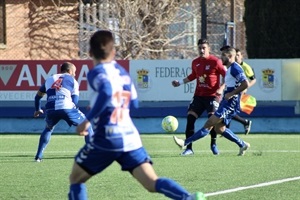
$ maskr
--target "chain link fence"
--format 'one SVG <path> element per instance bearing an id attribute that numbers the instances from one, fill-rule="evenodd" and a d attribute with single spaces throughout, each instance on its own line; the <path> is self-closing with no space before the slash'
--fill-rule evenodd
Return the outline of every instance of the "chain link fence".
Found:
<path id="1" fill-rule="evenodd" d="M 190 59 L 198 56 L 197 41 L 201 36 L 202 9 L 200 0 L 188 0 L 177 3 L 173 0 L 162 1 L 158 0 L 87 0 L 75 2 L 64 0 L 52 1 L 29 0 L 25 3 L 21 1 L 6 0 L 6 8 L 11 13 L 6 13 L 6 18 L 15 17 L 15 21 L 26 27 L 17 32 L 12 19 L 7 19 L 6 34 L 6 48 L 0 50 L 0 59 L 88 59 L 88 40 L 91 34 L 97 30 L 104 29 L 111 29 L 115 34 L 118 59 Z M 246 53 L 245 29 L 243 21 L 244 5 L 244 0 L 206 0 L 207 12 L 207 38 L 210 42 L 212 53 L 219 56 L 219 48 L 225 44 L 229 44 L 239 48 Z M 12 16 L 13 11 L 18 11 L 18 15 Z M 28 19 L 27 13 L 32 13 Z"/>

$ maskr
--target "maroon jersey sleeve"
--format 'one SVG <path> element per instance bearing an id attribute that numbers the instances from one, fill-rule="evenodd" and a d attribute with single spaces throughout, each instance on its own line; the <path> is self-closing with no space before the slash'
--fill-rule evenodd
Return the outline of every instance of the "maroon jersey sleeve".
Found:
<path id="1" fill-rule="evenodd" d="M 226 68 L 223 64 L 221 59 L 217 59 L 217 69 L 221 76 L 224 77 L 225 77 L 226 72 Z"/>

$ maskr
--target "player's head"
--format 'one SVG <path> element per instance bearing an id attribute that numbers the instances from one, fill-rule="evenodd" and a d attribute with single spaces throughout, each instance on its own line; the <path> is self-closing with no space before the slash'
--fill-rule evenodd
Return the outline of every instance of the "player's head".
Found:
<path id="1" fill-rule="evenodd" d="M 235 51 L 236 49 L 236 62 L 240 64 L 241 64 L 243 60 L 243 56 L 240 49 L 236 48 Z"/>
<path id="2" fill-rule="evenodd" d="M 105 30 L 101 30 L 96 32 L 95 32 L 90 39 L 90 48 L 89 52 L 91 57 L 95 60 L 100 60 L 113 59 L 115 54 L 114 43 L 114 39 L 113 34 L 109 31 Z"/>
<path id="3" fill-rule="evenodd" d="M 236 51 L 233 47 L 227 46 L 225 46 L 220 49 L 222 51 L 221 58 L 222 61 L 224 65 L 228 66 L 234 62 L 235 62 L 236 52 Z"/>
<path id="4" fill-rule="evenodd" d="M 75 65 L 69 62 L 66 62 L 62 64 L 60 68 L 61 73 L 68 73 L 74 77 L 75 77 L 76 73 L 76 69 Z"/>
<path id="5" fill-rule="evenodd" d="M 198 49 L 200 57 L 206 58 L 208 57 L 210 52 L 210 48 L 209 43 L 207 39 L 199 39 L 197 45 L 198 45 Z"/>

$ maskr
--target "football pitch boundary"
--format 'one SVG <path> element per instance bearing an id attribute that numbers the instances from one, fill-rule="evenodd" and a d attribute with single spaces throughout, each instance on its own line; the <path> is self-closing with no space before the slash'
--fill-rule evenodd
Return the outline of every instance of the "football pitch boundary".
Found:
<path id="1" fill-rule="evenodd" d="M 289 139 L 293 138 L 294 139 L 298 139 L 300 138 L 300 134 L 298 133 L 284 134 L 258 134 L 254 133 L 249 135 L 245 135 L 242 133 L 238 133 L 237 135 L 242 137 L 252 139 L 258 139 L 256 138 L 263 139 Z M 19 133 L 0 133 L 0 138 L 3 139 L 23 139 L 35 137 L 39 137 L 40 133 L 25 134 Z M 153 134 L 149 133 L 140 133 L 140 135 L 143 139 L 143 137 L 148 138 L 169 138 L 173 141 L 173 135 L 175 135 L 181 137 L 185 137 L 183 133 L 157 133 Z M 56 137 L 61 138 L 70 138 L 83 139 L 83 137 L 78 135 L 75 133 L 53 133 L 51 137 L 51 139 Z M 222 138 L 219 134 L 217 138 Z"/>
<path id="2" fill-rule="evenodd" d="M 266 153 L 300 153 L 300 150 L 264 150 L 261 152 Z M 35 151 L 1 151 L 0 154 L 14 154 L 12 155 L 20 154 L 24 155 L 25 154 L 34 154 L 37 152 Z M 71 153 L 75 155 L 79 150 L 78 148 L 78 151 L 48 151 L 47 149 L 46 153 L 49 154 L 57 154 L 68 153 L 72 154 Z M 175 151 L 171 150 L 152 150 L 148 152 L 151 154 L 152 153 L 171 153 Z M 194 153 L 211 153 L 211 151 L 209 150 L 194 150 Z M 231 153 L 236 153 L 236 150 L 222 150 L 222 152 Z M 250 150 L 246 152 L 254 153 L 258 151 L 256 150 Z M 176 152 L 175 154 L 177 155 Z M 179 156 L 179 153 L 178 154 Z"/>
<path id="3" fill-rule="evenodd" d="M 283 179 L 272 181 L 256 184 L 248 186 L 244 186 L 230 189 L 218 191 L 217 192 L 207 193 L 204 195 L 207 197 L 212 196 L 216 196 L 218 195 L 231 193 L 244 190 L 256 188 L 268 186 L 273 185 L 279 184 L 292 181 L 300 180 L 300 176 L 296 177 L 295 177 Z"/>

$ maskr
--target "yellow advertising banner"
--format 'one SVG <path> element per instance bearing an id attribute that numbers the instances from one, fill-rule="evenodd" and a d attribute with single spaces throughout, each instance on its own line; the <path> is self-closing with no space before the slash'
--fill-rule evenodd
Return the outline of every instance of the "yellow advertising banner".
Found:
<path id="1" fill-rule="evenodd" d="M 300 100 L 300 59 L 285 59 L 283 60 L 282 61 L 282 100 Z"/>

